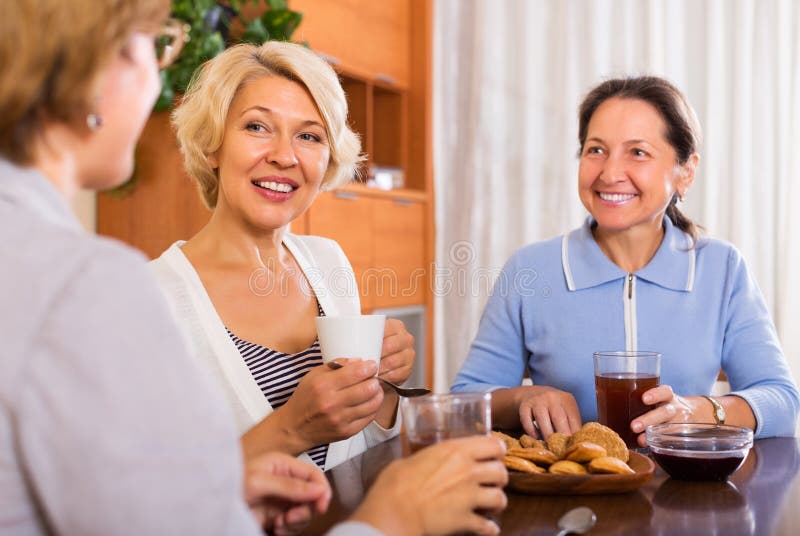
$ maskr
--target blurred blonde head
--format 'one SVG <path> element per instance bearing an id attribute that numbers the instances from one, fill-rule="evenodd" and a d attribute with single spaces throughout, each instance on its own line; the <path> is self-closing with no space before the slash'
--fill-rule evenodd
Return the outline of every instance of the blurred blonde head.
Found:
<path id="1" fill-rule="evenodd" d="M 344 92 L 333 69 L 317 55 L 301 45 L 285 42 L 269 41 L 260 46 L 242 44 L 230 48 L 206 63 L 195 75 L 181 103 L 173 112 L 173 121 L 182 150 L 187 171 L 198 183 L 204 203 L 212 209 L 216 206 L 219 186 L 217 171 L 209 164 L 208 157 L 222 146 L 225 124 L 230 106 L 240 88 L 251 80 L 264 76 L 279 76 L 298 83 L 308 90 L 322 118 L 330 144 L 330 161 L 321 187 L 330 189 L 347 182 L 355 176 L 361 159 L 359 138 L 346 124 L 348 110 Z"/>
<path id="2" fill-rule="evenodd" d="M 34 142 L 42 133 L 47 123 L 59 122 L 71 125 L 79 132 L 87 131 L 86 117 L 94 109 L 99 74 L 105 66 L 120 53 L 129 36 L 136 31 L 156 31 L 169 13 L 169 0 L 15 0 L 3 3 L 3 15 L 0 19 L 0 138 L 0 156 L 20 165 L 32 164 Z"/>

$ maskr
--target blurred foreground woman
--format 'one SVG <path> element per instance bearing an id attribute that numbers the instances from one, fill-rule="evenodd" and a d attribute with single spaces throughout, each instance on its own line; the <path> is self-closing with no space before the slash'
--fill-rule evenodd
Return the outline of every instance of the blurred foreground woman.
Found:
<path id="1" fill-rule="evenodd" d="M 331 487 L 319 470 L 288 455 L 271 452 L 253 459 L 243 468 L 237 434 L 224 398 L 189 355 L 162 296 L 148 272 L 142 256 L 121 244 L 84 233 L 67 204 L 79 189 L 106 189 L 123 182 L 132 172 L 134 147 L 158 92 L 158 67 L 166 65 L 182 43 L 179 26 L 163 23 L 169 9 L 167 0 L 17 0 L 5 3 L 0 25 L 0 296 L 0 336 L 4 345 L 0 358 L 0 533 L 5 535 L 68 534 L 260 534 L 261 526 L 279 535 L 300 531 L 313 514 L 327 509 Z M 498 528 L 471 512 L 476 509 L 498 510 L 506 503 L 500 487 L 507 476 L 498 459 L 504 448 L 490 437 L 443 444 L 389 466 L 353 517 L 359 520 L 341 526 L 333 532 L 352 534 L 395 532 L 438 534 L 462 530 L 496 534 Z M 173 36 L 175 45 L 156 54 L 155 38 L 162 31 Z"/>

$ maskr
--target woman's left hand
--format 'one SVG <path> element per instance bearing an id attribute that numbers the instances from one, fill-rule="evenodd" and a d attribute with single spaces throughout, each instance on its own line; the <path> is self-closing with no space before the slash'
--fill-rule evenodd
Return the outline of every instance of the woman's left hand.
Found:
<path id="1" fill-rule="evenodd" d="M 245 497 L 253 515 L 262 527 L 276 536 L 288 536 L 303 533 L 313 516 L 327 511 L 332 492 L 326 477 L 319 469 L 296 458 L 283 453 L 269 452 L 246 462 L 244 475 Z"/>
<path id="2" fill-rule="evenodd" d="M 710 409 L 711 405 L 705 398 L 697 396 L 685 397 L 675 394 L 670 385 L 661 385 L 643 392 L 643 402 L 648 405 L 656 407 L 632 421 L 630 425 L 632 430 L 638 434 L 638 444 L 642 447 L 647 446 L 644 432 L 647 426 L 667 422 L 683 423 L 688 422 L 714 422 Z"/>
<path id="3" fill-rule="evenodd" d="M 378 375 L 385 380 L 398 385 L 406 381 L 411 373 L 415 359 L 414 338 L 406 329 L 402 321 L 395 319 L 386 319 L 381 357 Z"/>

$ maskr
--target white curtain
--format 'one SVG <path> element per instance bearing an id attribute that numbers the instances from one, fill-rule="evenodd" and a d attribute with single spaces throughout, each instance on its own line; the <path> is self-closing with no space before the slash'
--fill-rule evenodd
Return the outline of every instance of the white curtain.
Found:
<path id="1" fill-rule="evenodd" d="M 577 108 L 583 95 L 605 77 L 627 74 L 655 74 L 667 77 L 686 93 L 697 112 L 705 134 L 695 186 L 688 193 L 684 212 L 706 228 L 709 235 L 731 241 L 744 253 L 772 311 L 785 352 L 797 378 L 800 372 L 800 178 L 800 1 L 786 0 L 435 0 L 434 39 L 434 156 L 437 238 L 437 274 L 435 332 L 436 390 L 446 390 L 467 353 L 494 276 L 512 251 L 524 244 L 558 235 L 579 225 L 586 215 L 577 198 Z"/>

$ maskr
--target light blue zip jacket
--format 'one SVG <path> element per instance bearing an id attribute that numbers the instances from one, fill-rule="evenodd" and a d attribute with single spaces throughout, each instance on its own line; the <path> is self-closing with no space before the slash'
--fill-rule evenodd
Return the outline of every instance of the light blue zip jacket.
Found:
<path id="1" fill-rule="evenodd" d="M 512 255 L 498 279 L 484 311 L 477 334 L 466 360 L 451 386 L 453 392 L 488 391 L 520 385 L 527 366 L 534 384 L 551 386 L 575 395 L 583 422 L 597 420 L 592 354 L 596 351 L 621 350 L 648 350 L 662 352 L 661 383 L 670 385 L 677 394 L 685 396 L 709 394 L 721 368 L 726 372 L 733 393 L 748 401 L 757 419 L 756 437 L 794 436 L 800 403 L 800 396 L 784 357 L 765 302 L 740 253 L 731 244 L 703 237 L 692 250 L 690 238 L 665 218 L 665 238 L 652 260 L 641 270 L 628 275 L 607 258 L 592 237 L 590 217 L 583 226 L 562 237 L 525 246 Z"/>

